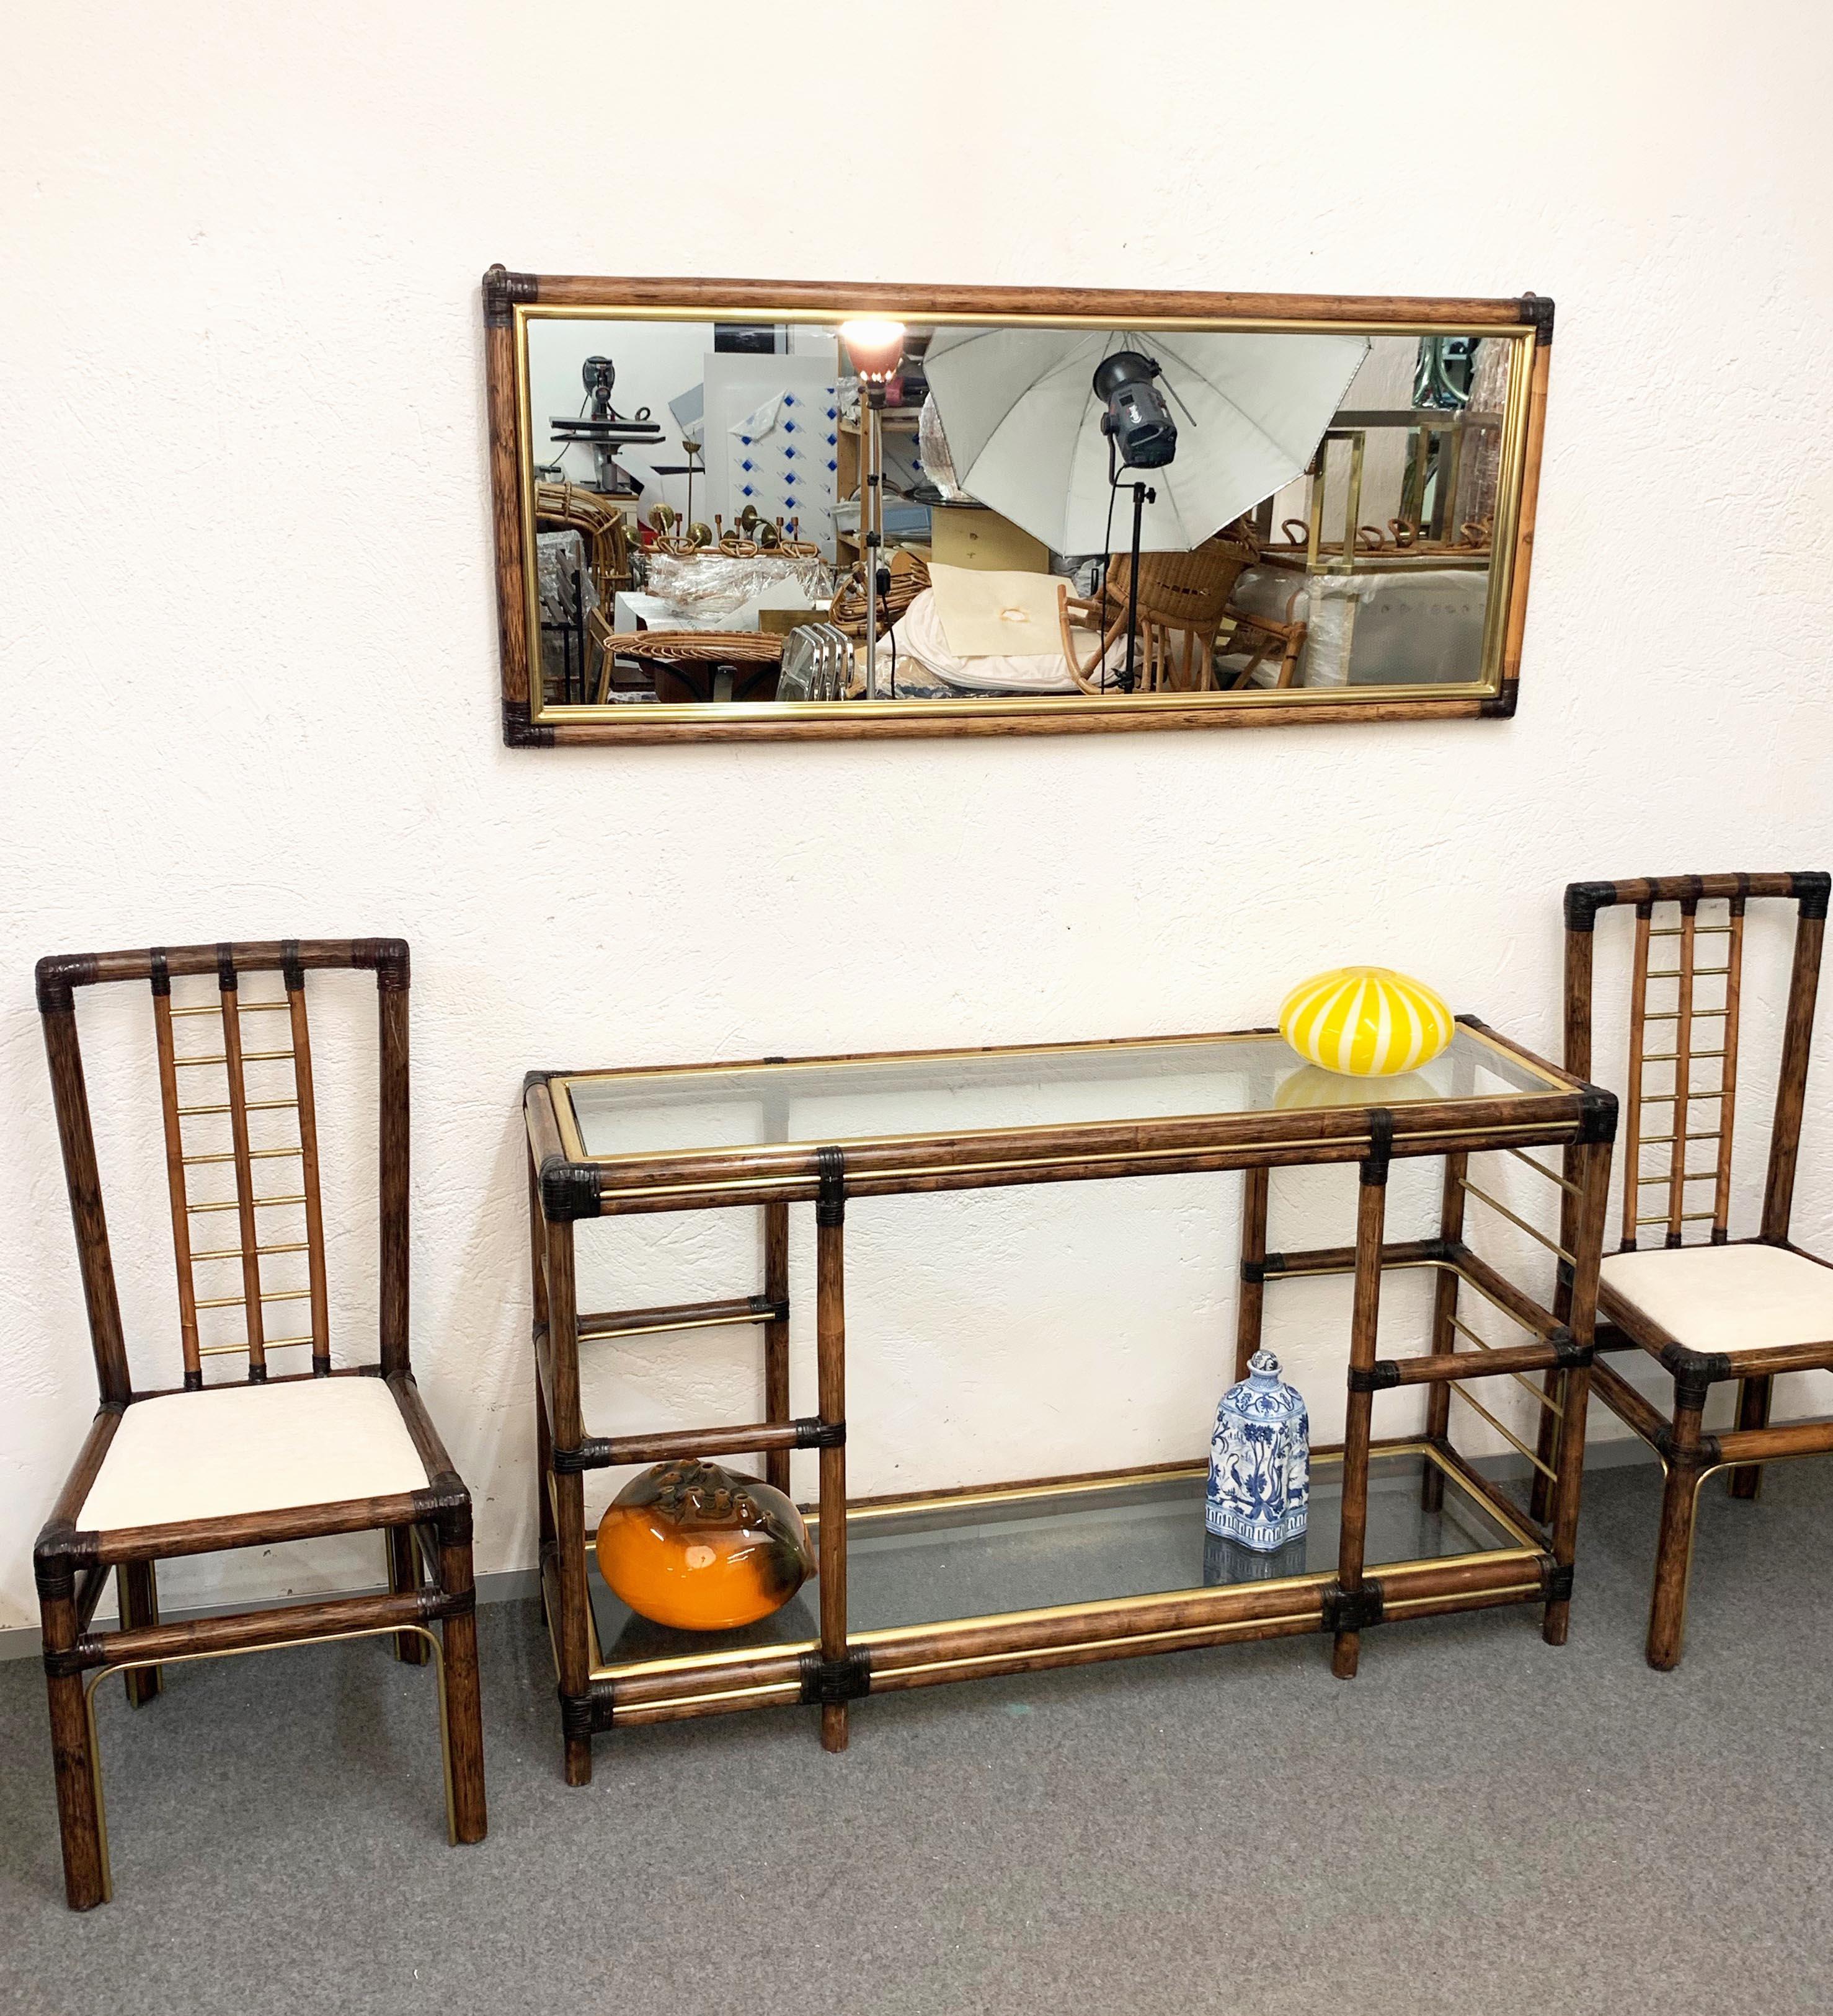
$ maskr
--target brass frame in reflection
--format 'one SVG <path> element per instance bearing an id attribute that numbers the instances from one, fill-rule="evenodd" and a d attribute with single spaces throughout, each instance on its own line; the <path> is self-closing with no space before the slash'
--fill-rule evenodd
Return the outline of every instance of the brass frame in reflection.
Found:
<path id="1" fill-rule="evenodd" d="M 1552 303 L 1545 298 L 1432 299 L 725 280 L 645 279 L 528 275 L 494 265 L 483 280 L 505 740 L 515 747 L 561 743 L 823 739 L 996 733 L 1043 733 L 1509 716 L 1516 706 L 1553 327 Z M 1478 677 L 1468 682 L 1371 687 L 1359 699 L 1333 688 L 1217 693 L 973 698 L 920 701 L 549 706 L 542 692 L 528 359 L 529 326 L 546 319 L 831 323 L 865 313 L 925 323 L 1155 327 L 1261 333 L 1355 332 L 1373 337 L 1469 334 L 1514 343 L 1503 425 L 1484 643 Z"/>

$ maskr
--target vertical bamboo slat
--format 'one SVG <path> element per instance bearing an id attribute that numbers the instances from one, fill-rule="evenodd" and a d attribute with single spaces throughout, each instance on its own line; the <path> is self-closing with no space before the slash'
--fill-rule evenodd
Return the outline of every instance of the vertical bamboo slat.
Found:
<path id="1" fill-rule="evenodd" d="M 1641 1114 L 1651 925 L 1652 905 L 1645 903 L 1637 905 L 1630 1030 L 1630 1050 L 1623 1116 L 1626 1157 L 1623 1170 L 1621 1247 L 1633 1251 L 1637 1245 L 1641 1170 Z"/>
<path id="2" fill-rule="evenodd" d="M 1742 898 L 1730 900 L 1728 930 L 1723 1045 L 1722 1096 L 1718 1103 L 1718 1139 L 1712 1235 L 1714 1243 L 1725 1243 L 1728 1232 L 1741 1010 L 1741 959 L 1745 908 Z"/>
<path id="3" fill-rule="evenodd" d="M 1460 1278 L 1453 1269 L 1445 1266 L 1436 1269 L 1430 1348 L 1433 1355 L 1449 1355 L 1457 1350 L 1457 1334 L 1454 1324 L 1459 1302 Z M 1464 1184 L 1467 1171 L 1468 1155 L 1460 1151 L 1445 1156 L 1439 1232 L 1441 1238 L 1450 1243 L 1463 1238 L 1466 1197 Z M 1429 1440 L 1442 1440 L 1448 1435 L 1450 1398 L 1449 1382 L 1435 1381 L 1429 1387 L 1426 1405 L 1425 1433 Z M 1421 1506 L 1428 1511 L 1439 1510 L 1443 1501 L 1445 1477 L 1435 1463 L 1424 1465 L 1421 1488 Z"/>
<path id="4" fill-rule="evenodd" d="M 825 1424 L 844 1424 L 845 1417 L 844 1242 L 844 1202 L 817 1206 L 817 1275 L 816 1298 L 818 1411 Z M 847 1649 L 847 1564 L 846 1461 L 844 1445 L 823 1447 L 819 1457 L 819 1551 L 820 1654 L 824 1664 L 844 1660 Z M 820 1734 L 824 1749 L 834 1752 L 846 1748 L 848 1731 L 848 1706 L 844 1701 L 823 1704 Z"/>
<path id="5" fill-rule="evenodd" d="M 1575 1255 L 1564 1312 L 1576 1344 L 1594 1342 L 1597 1298 L 1608 1199 L 1612 1144 L 1607 1141 L 1582 1144 L 1573 1151 L 1579 1196 L 1570 1218 L 1575 1237 L 1568 1249 Z M 1583 1476 L 1585 1430 L 1590 1384 L 1590 1367 L 1581 1364 L 1563 1370 L 1557 1379 L 1561 1413 L 1550 1445 L 1557 1453 L 1558 1476 L 1548 1514 L 1552 1552 L 1558 1569 L 1569 1571 L 1574 1561 Z M 1546 1604 L 1542 1632 L 1547 1643 L 1560 1646 L 1567 1640 L 1570 1598 L 1556 1595 Z"/>
<path id="6" fill-rule="evenodd" d="M 1669 1145 L 1669 1168 L 1666 1244 L 1669 1248 L 1680 1246 L 1683 1237 L 1691 1087 L 1694 973 L 1696 948 L 1697 905 L 1690 901 L 1682 902 L 1674 1058 L 1674 1094 L 1671 1112 L 1672 1138 Z"/>
<path id="7" fill-rule="evenodd" d="M 168 979 L 161 991 L 156 975 L 153 996 L 165 1151 L 178 1299 L 184 1384 L 189 1388 L 201 1386 L 202 1375 L 190 1230 L 188 1189 L 183 1153 L 175 1053 Z"/>
<path id="8" fill-rule="evenodd" d="M 1806 1082 L 1825 925 L 1824 916 L 1804 914 L 1797 926 L 1762 1224 L 1762 1238 L 1774 1244 L 1788 1237 L 1805 1098 Z"/>
<path id="9" fill-rule="evenodd" d="M 250 1381 L 257 1383 L 266 1379 L 266 1367 L 261 1282 L 239 1013 L 237 976 L 225 948 L 219 957 L 219 990 L 241 1248 L 240 1264 L 246 1315 Z"/>
<path id="10" fill-rule="evenodd" d="M 1376 1174 L 1365 1164 L 1359 1193 L 1349 1362 L 1352 1370 L 1366 1373 L 1375 1363 L 1381 1288 L 1387 1172 L 1384 1157 Z M 1342 1467 L 1341 1532 L 1338 1582 L 1345 1595 L 1357 1595 L 1363 1589 L 1367 1512 L 1367 1489 L 1373 1391 L 1352 1390 L 1348 1395 Z M 1333 1647 L 1332 1670 L 1339 1678 L 1353 1677 L 1359 1663 L 1359 1630 L 1338 1631 Z"/>
<path id="11" fill-rule="evenodd" d="M 769 1423 L 784 1423 L 790 1419 L 789 1325 L 787 1316 L 770 1319 L 764 1327 L 765 1418 Z M 789 1233 L 787 1204 L 779 1202 L 764 1205 L 764 1296 L 773 1306 L 787 1307 L 789 1292 Z M 787 1494 L 790 1486 L 790 1452 L 772 1449 L 765 1456 L 765 1481 Z"/>
<path id="12" fill-rule="evenodd" d="M 308 1254 L 312 1365 L 315 1373 L 328 1373 L 330 1369 L 328 1291 L 320 1186 L 315 1092 L 303 970 L 290 966 L 284 974 L 292 1042 Z M 423 1651 L 423 1641 L 414 1638 L 412 1649 Z"/>
<path id="13" fill-rule="evenodd" d="M 1245 1172 L 1241 1251 L 1241 1272 L 1237 1309 L 1237 1330 L 1234 1376 L 1237 1384 L 1248 1377 L 1248 1361 L 1260 1347 L 1264 1313 L 1265 1285 L 1259 1270 L 1266 1258 L 1269 1193 L 1270 1171 L 1262 1167 Z"/>
<path id="14" fill-rule="evenodd" d="M 384 1375 L 409 1370 L 409 1146 L 408 983 L 404 960 L 400 971 L 378 970 L 380 1193 L 379 1197 L 379 1336 L 380 1362 Z"/>

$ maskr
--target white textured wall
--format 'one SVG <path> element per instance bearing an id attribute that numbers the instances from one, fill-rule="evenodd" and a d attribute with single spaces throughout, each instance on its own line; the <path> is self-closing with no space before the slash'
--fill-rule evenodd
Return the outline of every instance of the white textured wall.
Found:
<path id="1" fill-rule="evenodd" d="M 1506 11 L 1313 2 L 1302 16 L 1214 4 L 953 4 L 895 10 L 897 79 L 869 133 L 852 114 L 862 9 L 832 4 L 654 8 L 326 5 L 285 11 L 207 2 L 179 13 L 120 5 L 31 11 L 13 27 L 0 157 L 7 308 L 0 319 L 5 902 L 0 905 L 0 1626 L 32 1616 L 27 1550 L 91 1409 L 92 1377 L 28 972 L 40 952 L 227 936 L 403 932 L 415 945 L 416 1352 L 433 1406 L 481 1502 L 481 1567 L 526 1564 L 531 1524 L 518 1082 L 527 1066 L 1112 1034 L 1265 1022 L 1292 978 L 1345 956 L 1392 960 L 1532 1042 L 1555 1040 L 1560 887 L 1570 876 L 1829 864 L 1833 468 L 1824 394 L 1832 363 L 1824 9 L 1786 0 L 1744 37 L 1699 0 Z M 1559 325 L 1521 712 L 1513 723 L 795 748 L 510 753 L 499 744 L 477 275 L 495 258 L 525 269 L 1556 296 Z M 1191 1449 L 1223 1376 L 1237 1179 L 859 1207 L 853 1268 L 854 1448 L 866 1486 L 1036 1472 Z M 589 1269 L 630 1301 L 749 1286 L 752 1232 L 736 1219 L 594 1237 Z M 620 1373 L 633 1422 L 755 1406 L 743 1345 L 651 1344 Z M 1338 1291 L 1289 1289 L 1279 1336 L 1329 1420 L 1341 1332 Z M 1833 1236 L 1833 1136 L 1818 1096 L 1801 1177 L 1799 1231 Z M 148 1240 L 125 1287 L 149 1367 L 171 1316 L 168 1266 Z M 1275 1238 L 1341 1226 L 1345 1189 L 1295 1179 Z M 340 1231 L 346 1335 L 373 1301 L 358 1240 Z M 1105 90 L 1115 39 L 1156 78 L 1155 108 Z M 364 1579 L 373 1564 L 321 1553 L 287 1570 L 294 1586 Z M 787 34 L 834 54 L 761 88 Z M 199 1564 L 175 1589 L 221 1594 L 221 1565 Z M 607 37 L 618 88 L 607 101 L 592 81 Z"/>

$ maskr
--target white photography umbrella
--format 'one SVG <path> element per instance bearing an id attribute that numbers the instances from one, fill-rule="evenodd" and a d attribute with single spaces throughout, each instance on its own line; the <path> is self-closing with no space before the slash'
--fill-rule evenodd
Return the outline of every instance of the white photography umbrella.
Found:
<path id="1" fill-rule="evenodd" d="M 1107 552 L 1111 502 L 1107 441 L 1100 425 L 1107 406 L 1092 384 L 1102 358 L 1131 350 L 1156 361 L 1178 425 L 1175 459 L 1151 471 L 1156 499 L 1145 505 L 1140 545 L 1145 551 L 1189 551 L 1304 472 L 1370 347 L 1363 336 L 1134 329 L 1074 329 L 970 326 L 938 328 L 928 344 L 924 365 L 962 488 L 1061 554 Z"/>

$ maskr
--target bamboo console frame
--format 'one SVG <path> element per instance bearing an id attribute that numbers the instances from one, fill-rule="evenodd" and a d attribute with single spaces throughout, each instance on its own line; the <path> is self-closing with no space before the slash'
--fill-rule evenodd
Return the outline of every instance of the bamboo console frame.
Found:
<path id="1" fill-rule="evenodd" d="M 1363 1629 L 1390 1618 L 1510 1603 L 1540 1602 L 1548 1643 L 1566 1637 L 1615 1100 L 1465 1017 L 1468 1035 L 1543 1080 L 1545 1089 L 1374 1107 L 1247 1112 L 600 1157 L 584 1154 L 564 1074 L 531 1073 L 524 1096 L 528 1136 L 542 1588 L 559 1682 L 567 1783 L 590 1780 L 592 1735 L 611 1728 L 793 1702 L 819 1706 L 824 1747 L 845 1747 L 850 1701 L 870 1693 L 1208 1644 L 1321 1631 L 1332 1637 L 1334 1670 L 1354 1674 Z M 1345 1440 L 1319 1456 L 1343 1463 L 1342 1541 L 1336 1568 L 1282 1579 L 866 1631 L 848 1629 L 845 1569 L 848 1526 L 919 1504 L 942 1508 L 1125 1481 L 1187 1468 L 1044 1480 L 860 1503 L 846 1496 L 844 1230 L 848 1197 L 1229 1168 L 1246 1170 L 1236 1375 L 1258 1347 L 1268 1283 L 1337 1273 L 1354 1279 Z M 819 1635 L 810 1642 L 619 1663 L 604 1661 L 591 1610 L 583 1486 L 586 1471 L 698 1456 L 762 1454 L 768 1481 L 787 1489 L 791 1449 L 819 1449 Z M 764 1330 L 765 1420 L 716 1427 L 604 1437 L 586 1434 L 579 1395 L 580 1342 L 724 1323 L 753 1323 Z M 762 1206 L 765 1277 L 761 1293 L 716 1301 L 582 1316 L 575 1296 L 575 1224 L 595 1216 Z M 1425 1504 L 1439 1505 L 1449 1478 L 1515 1542 L 1478 1553 L 1364 1566 L 1370 1457 L 1392 1450 L 1424 1456 Z M 1467 1175 L 1471 1156 L 1491 1150 L 1520 1154 L 1559 1189 L 1557 1237 L 1514 1219 L 1561 1260 L 1551 1307 L 1538 1303 L 1471 1248 L 1464 1233 L 1466 1200 L 1495 1203 Z M 1535 1503 L 1517 1509 L 1457 1451 L 1450 1436 L 1449 1396 L 1472 1380 L 1507 1376 L 1530 1386 L 1554 1427 L 1536 1451 L 1475 1406 L 1535 1465 Z M 1360 1165 L 1356 1242 L 1343 1247 L 1269 1255 L 1266 1215 L 1273 1168 L 1350 1161 Z M 816 1202 L 817 1414 L 796 1420 L 789 1409 L 788 1204 Z M 1412 1358 L 1377 1359 L 1375 1330 L 1385 1273 L 1422 1267 L 1437 1276 L 1430 1351 Z M 1403 1242 L 1385 1238 L 1386 1179 L 1393 1157 L 1441 1156 L 1446 1165 L 1439 1234 Z M 1371 1435 L 1374 1393 L 1416 1384 L 1430 1392 L 1424 1434 L 1379 1442 Z M 1457 1316 L 1466 1290 L 1528 1332 L 1529 1343 L 1493 1348 Z M 985 1057 L 970 1051 L 798 1061 L 826 1067 Z M 1537 1145 L 1564 1150 L 1559 1170 L 1522 1151 Z M 708 1071 L 782 1068 L 776 1060 Z"/>

